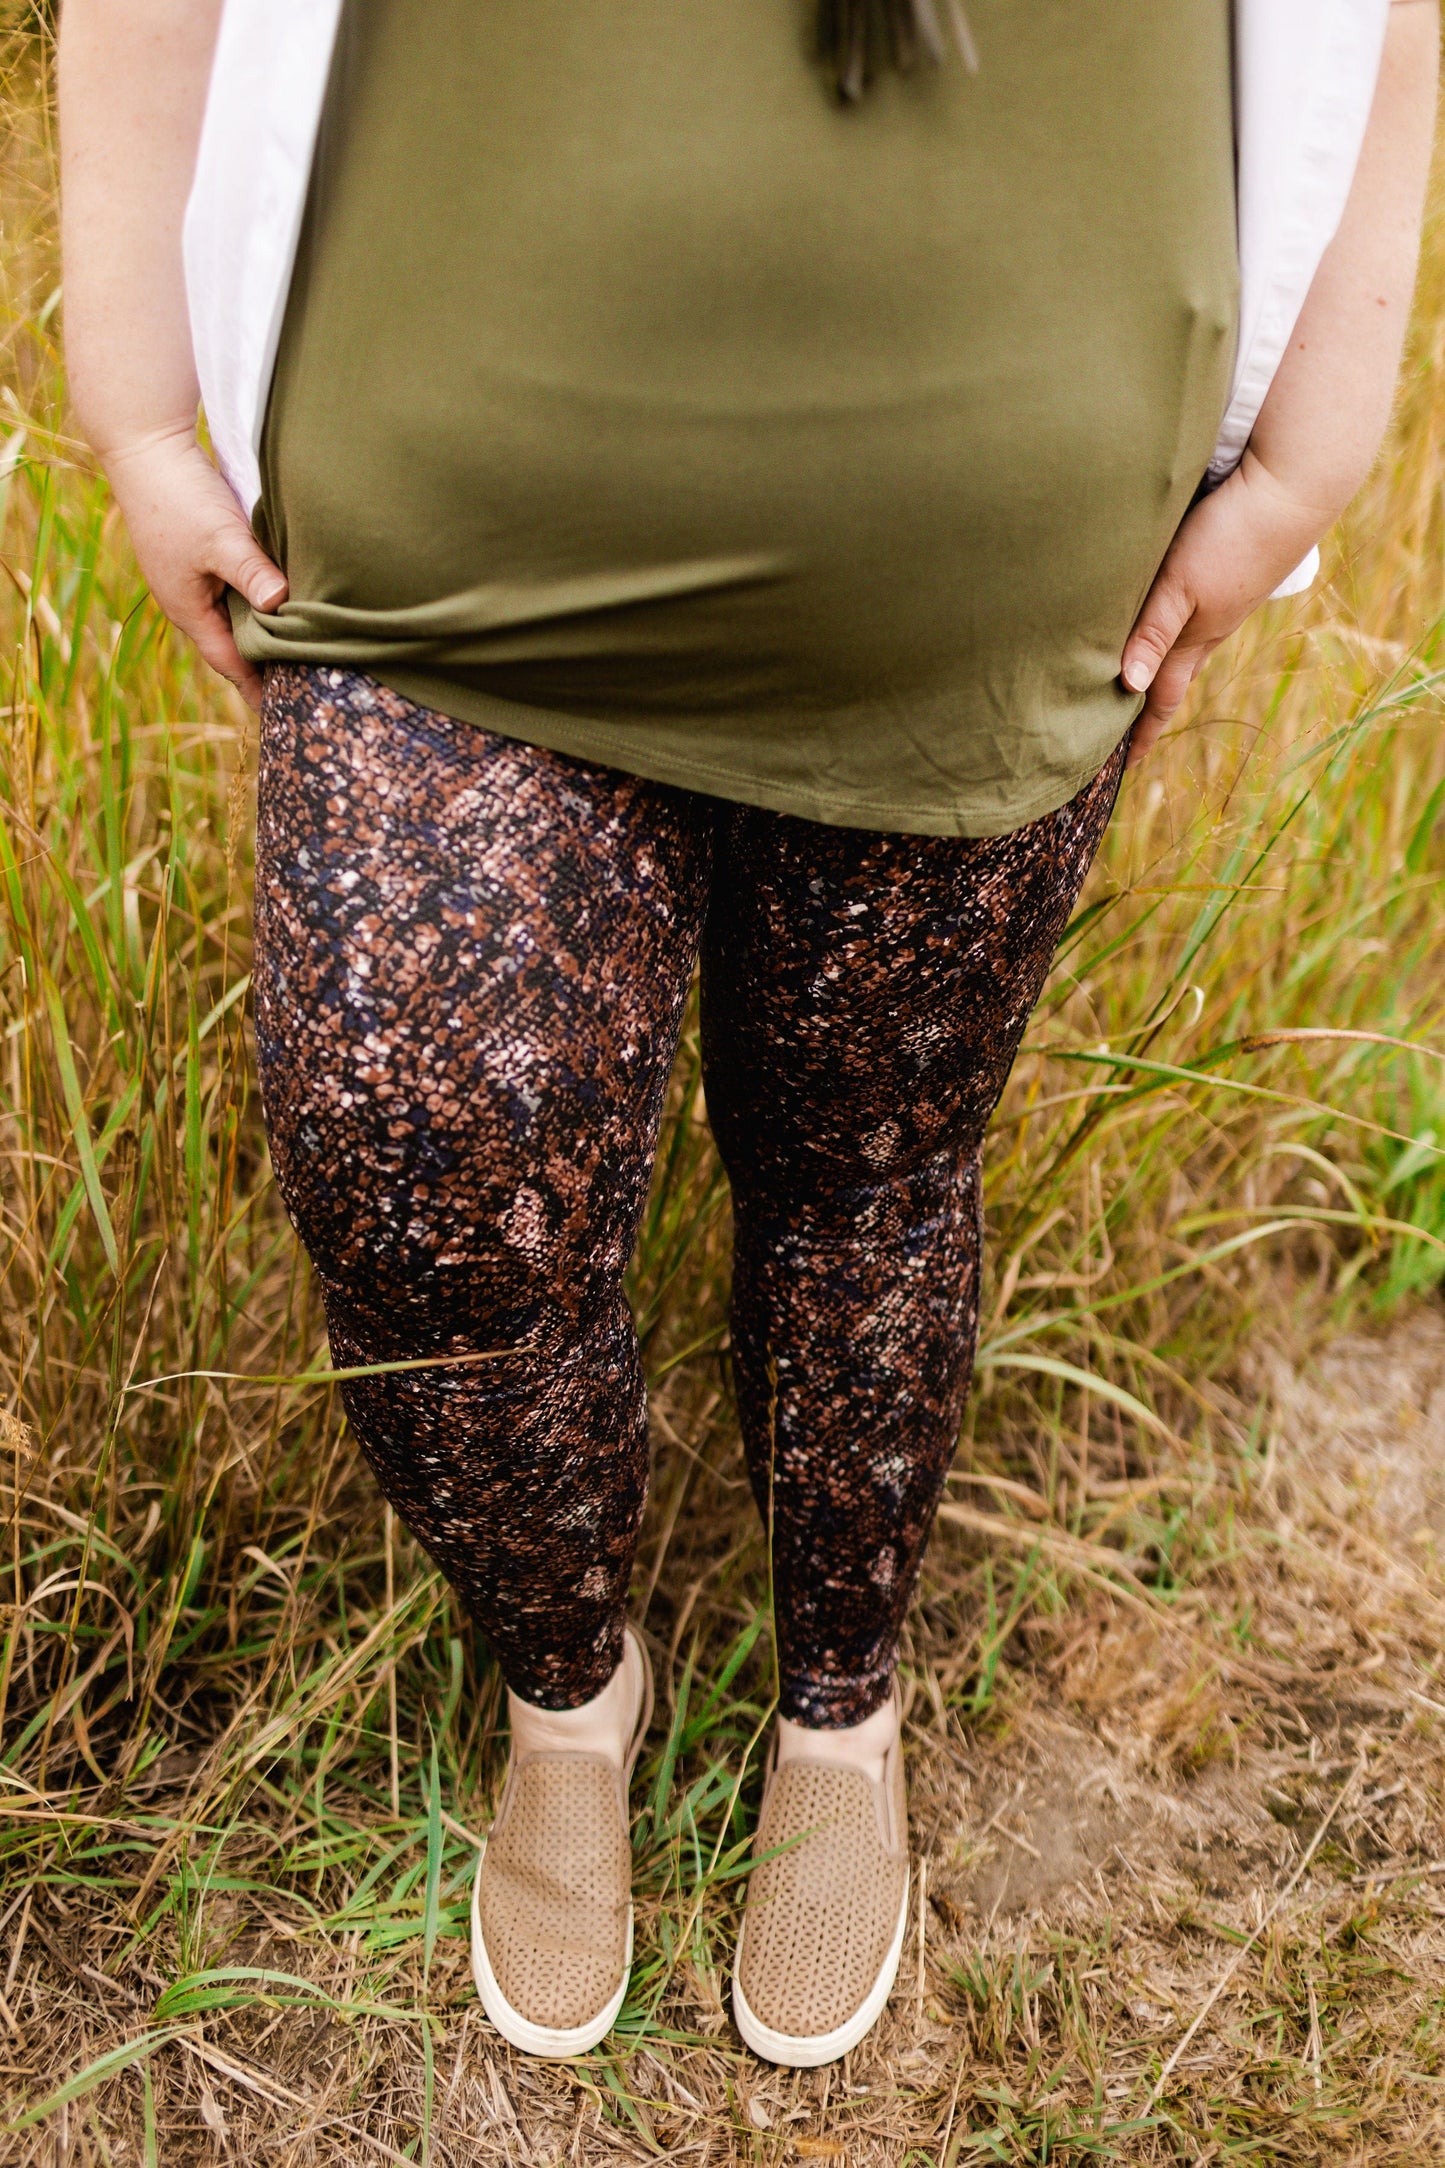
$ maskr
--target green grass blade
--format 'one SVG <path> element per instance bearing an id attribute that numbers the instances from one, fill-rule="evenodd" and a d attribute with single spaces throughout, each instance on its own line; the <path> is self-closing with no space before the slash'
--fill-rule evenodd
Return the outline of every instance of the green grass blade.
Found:
<path id="1" fill-rule="evenodd" d="M 92 1134 L 83 1099 L 62 1000 L 57 984 L 47 971 L 42 974 L 42 992 L 51 1028 L 52 1045 L 60 1073 L 64 1098 L 71 1125 L 71 1136 L 92 1214 L 112 1276 L 119 1278 L 121 1269 L 118 1246 L 101 1182 Z"/>

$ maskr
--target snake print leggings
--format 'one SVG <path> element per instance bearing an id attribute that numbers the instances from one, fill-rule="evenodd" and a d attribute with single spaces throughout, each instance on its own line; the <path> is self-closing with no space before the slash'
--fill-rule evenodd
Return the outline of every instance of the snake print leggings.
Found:
<path id="1" fill-rule="evenodd" d="M 823 1728 L 861 1721 L 886 1697 L 905 1611 L 960 1424 L 975 1339 L 981 1229 L 980 1145 L 1053 953 L 1113 807 L 1124 749 L 1067 806 L 1005 837 L 970 841 L 831 828 L 599 769 L 421 709 L 359 674 L 286 665 L 268 674 L 259 788 L 256 996 L 261 1079 L 277 1180 L 323 1291 L 334 1363 L 343 1368 L 485 1352 L 491 1360 L 373 1374 L 342 1388 L 350 1421 L 390 1502 L 446 1573 L 489 1638 L 513 1690 L 544 1707 L 573 1707 L 600 1690 L 616 1665 L 648 1470 L 644 1386 L 623 1280 L 646 1195 L 670 1064 L 699 953 L 707 1108 L 732 1187 L 735 1234 L 732 1342 L 740 1417 L 758 1507 L 771 1515 L 782 1708 Z"/>

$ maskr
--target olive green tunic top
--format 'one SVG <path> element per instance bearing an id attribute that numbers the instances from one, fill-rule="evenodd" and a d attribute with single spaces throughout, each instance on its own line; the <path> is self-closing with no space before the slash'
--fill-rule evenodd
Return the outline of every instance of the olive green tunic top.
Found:
<path id="1" fill-rule="evenodd" d="M 288 571 L 291 599 L 273 616 L 236 609 L 245 654 L 364 669 L 408 697 L 504 734 L 660 780 L 833 823 L 964 836 L 1004 832 L 1061 804 L 1099 769 L 1138 709 L 1116 680 L 1124 637 L 1210 456 L 1226 396 L 1237 312 L 1228 0 L 967 0 L 982 63 L 882 78 L 858 108 L 840 108 L 812 54 L 810 0 L 347 0 L 264 436 L 258 530 Z"/>

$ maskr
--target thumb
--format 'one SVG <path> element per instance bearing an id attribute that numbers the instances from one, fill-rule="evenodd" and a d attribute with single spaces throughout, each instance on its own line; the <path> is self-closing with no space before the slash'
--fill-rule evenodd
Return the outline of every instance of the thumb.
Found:
<path id="1" fill-rule="evenodd" d="M 289 591 L 286 576 L 261 548 L 243 519 L 237 514 L 216 537 L 211 568 L 217 577 L 241 594 L 254 609 L 264 612 L 274 612 L 285 600 Z"/>
<path id="2" fill-rule="evenodd" d="M 1156 578 L 1123 651 L 1120 677 L 1128 689 L 1137 693 L 1150 689 L 1162 664 L 1195 612 L 1195 597 L 1167 563 Z"/>

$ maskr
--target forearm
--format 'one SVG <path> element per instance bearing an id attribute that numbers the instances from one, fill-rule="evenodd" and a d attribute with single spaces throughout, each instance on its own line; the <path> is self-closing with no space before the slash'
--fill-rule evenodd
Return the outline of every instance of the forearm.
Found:
<path id="1" fill-rule="evenodd" d="M 112 484 L 143 571 L 162 610 L 253 703 L 260 698 L 260 679 L 235 648 L 227 604 L 228 589 L 241 590 L 258 610 L 280 607 L 286 579 L 255 542 L 245 515 L 196 440 L 198 389 L 186 304 L 182 238 L 222 0 L 63 0 L 58 53 L 67 365 L 76 413 Z"/>
<path id="2" fill-rule="evenodd" d="M 1413 290 L 1434 126 L 1439 52 L 1438 0 L 1393 0 L 1373 107 L 1343 219 L 1318 271 L 1239 468 L 1186 515 L 1125 645 L 1120 673 L 1127 688 L 1148 694 L 1132 735 L 1130 766 L 1145 757 L 1205 661 L 1305 558 L 1365 480 L 1387 427 Z"/>
<path id="3" fill-rule="evenodd" d="M 1251 437 L 1245 464 L 1288 492 L 1317 536 L 1331 524 L 1362 485 L 1378 452 L 1389 418 L 1413 292 L 1435 121 L 1440 30 L 1437 0 L 1395 0 L 1390 13 L 1381 72 L 1357 171 L 1339 229 L 1322 263 Z"/>
<path id="4" fill-rule="evenodd" d="M 182 220 L 191 183 L 221 0 L 63 0 L 58 51 L 66 346 L 71 392 L 81 426 L 107 467 L 141 445 L 194 431 L 198 395 L 187 315 L 181 251 Z"/>

